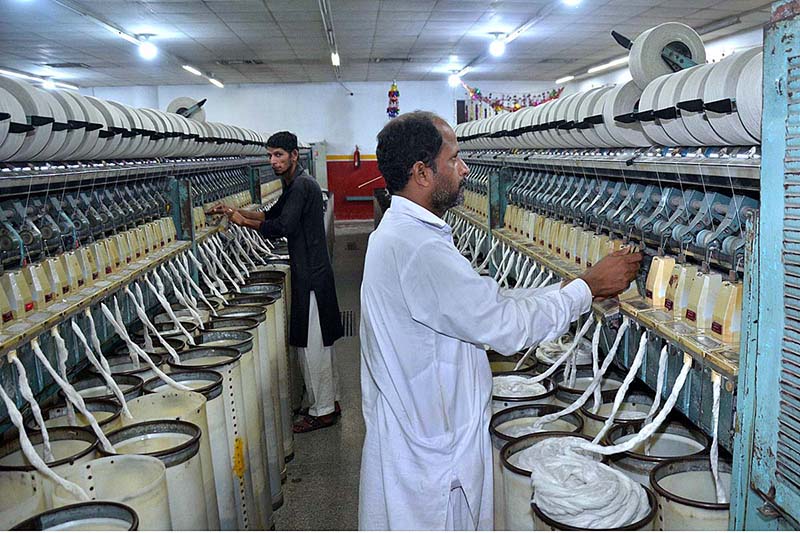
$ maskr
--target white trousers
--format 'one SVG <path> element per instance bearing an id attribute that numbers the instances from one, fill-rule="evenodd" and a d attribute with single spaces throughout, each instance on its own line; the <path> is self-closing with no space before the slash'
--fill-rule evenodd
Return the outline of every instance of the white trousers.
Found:
<path id="1" fill-rule="evenodd" d="M 338 374 L 335 363 L 334 346 L 324 346 L 319 317 L 318 304 L 313 290 L 310 294 L 309 311 L 309 323 L 307 344 L 305 348 L 297 347 L 300 365 L 304 376 L 310 416 L 323 416 L 334 412 L 334 403 L 338 398 Z"/>

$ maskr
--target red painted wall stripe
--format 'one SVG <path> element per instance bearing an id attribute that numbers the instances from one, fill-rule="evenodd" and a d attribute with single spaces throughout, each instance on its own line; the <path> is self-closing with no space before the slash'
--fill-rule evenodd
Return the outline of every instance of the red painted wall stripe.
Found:
<path id="1" fill-rule="evenodd" d="M 356 220 L 373 219 L 373 189 L 385 187 L 385 182 L 380 174 L 374 155 L 362 155 L 361 164 L 358 168 L 354 167 L 352 156 L 327 156 L 328 187 L 334 194 L 334 216 L 336 220 Z M 347 200 L 347 197 L 369 197 L 369 200 Z"/>

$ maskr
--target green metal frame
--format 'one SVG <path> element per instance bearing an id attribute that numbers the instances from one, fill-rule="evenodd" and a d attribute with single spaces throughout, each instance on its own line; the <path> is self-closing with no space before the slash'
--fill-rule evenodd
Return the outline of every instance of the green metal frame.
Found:
<path id="1" fill-rule="evenodd" d="M 791 79 L 792 70 L 800 68 L 800 58 L 795 50 L 798 44 L 800 2 L 783 0 L 773 4 L 771 20 L 766 29 L 764 46 L 762 148 L 761 177 L 761 207 L 759 219 L 747 223 L 757 229 L 755 236 L 747 245 L 756 251 L 746 269 L 743 311 L 743 331 L 738 389 L 734 470 L 731 492 L 732 503 L 730 529 L 784 530 L 797 528 L 800 517 L 800 493 L 777 475 L 776 455 L 781 397 L 780 375 L 785 323 L 784 292 L 785 270 L 791 268 L 784 264 L 785 184 L 787 172 L 800 172 L 800 164 L 787 157 L 787 150 L 795 149 L 787 143 L 787 134 L 798 135 L 798 104 L 793 96 L 796 83 Z"/>

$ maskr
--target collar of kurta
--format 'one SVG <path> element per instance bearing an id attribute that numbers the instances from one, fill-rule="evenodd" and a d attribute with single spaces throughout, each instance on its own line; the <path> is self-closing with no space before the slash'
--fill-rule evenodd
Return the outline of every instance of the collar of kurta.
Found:
<path id="1" fill-rule="evenodd" d="M 393 195 L 391 199 L 391 204 L 390 208 L 394 210 L 398 213 L 410 216 L 423 222 L 444 230 L 449 231 L 449 225 L 439 217 L 427 209 L 412 201 L 402 196 Z"/>
<path id="2" fill-rule="evenodd" d="M 284 187 L 285 188 L 292 185 L 296 180 L 296 178 L 302 174 L 305 170 L 302 166 L 298 163 L 293 176 L 291 182 L 287 183 L 285 179 L 281 176 L 281 180 Z"/>

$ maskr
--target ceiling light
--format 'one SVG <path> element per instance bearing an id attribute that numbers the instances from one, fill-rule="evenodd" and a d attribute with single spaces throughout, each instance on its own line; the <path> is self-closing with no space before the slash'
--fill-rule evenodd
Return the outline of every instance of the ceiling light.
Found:
<path id="1" fill-rule="evenodd" d="M 208 81 L 214 85 L 219 88 L 224 88 L 224 84 L 218 80 L 217 80 L 213 78 L 208 78 Z"/>
<path id="2" fill-rule="evenodd" d="M 448 83 L 450 87 L 454 88 L 460 85 L 461 83 L 461 79 L 457 73 L 453 73 L 449 75 L 448 79 Z"/>
<path id="3" fill-rule="evenodd" d="M 570 75 L 558 79 L 554 82 L 557 84 L 565 83 L 573 80 L 575 77 L 574 75 Z"/>
<path id="4" fill-rule="evenodd" d="M 139 43 L 139 54 L 143 59 L 150 60 L 154 59 L 158 53 L 158 49 L 153 43 L 146 41 Z"/>
<path id="5" fill-rule="evenodd" d="M 505 51 L 506 45 L 502 33 L 497 33 L 495 39 L 491 43 L 489 47 L 489 51 L 491 55 L 495 57 L 499 57 L 503 55 Z"/>
<path id="6" fill-rule="evenodd" d="M 113 29 L 113 32 L 121 38 L 129 42 L 138 46 L 140 44 L 140 40 L 133 36 L 129 35 L 126 33 L 119 30 Z"/>
<path id="7" fill-rule="evenodd" d="M 182 68 L 187 71 L 194 75 L 199 76 L 203 75 L 202 74 L 199 70 L 189 65 L 183 65 Z"/>
<path id="8" fill-rule="evenodd" d="M 466 66 L 458 72 L 457 71 L 457 75 L 461 78 L 474 69 L 470 66 Z"/>
<path id="9" fill-rule="evenodd" d="M 599 65 L 591 68 L 587 70 L 587 74 L 591 74 L 626 64 L 628 61 L 628 55 L 609 62 L 604 64 Z"/>
<path id="10" fill-rule="evenodd" d="M 44 79 L 42 82 L 42 87 L 47 90 L 52 90 L 56 89 L 56 87 L 55 82 L 49 79 Z"/>
<path id="11" fill-rule="evenodd" d="M 340 66 L 340 58 L 338 52 L 332 52 L 331 55 L 331 59 L 332 65 L 336 67 Z"/>
<path id="12" fill-rule="evenodd" d="M 582 0 L 562 0 L 563 3 L 568 6 L 573 7 L 574 7 L 580 4 Z"/>
<path id="13" fill-rule="evenodd" d="M 449 61 L 451 64 L 459 62 L 458 61 L 458 56 L 456 55 L 450 55 L 449 57 Z"/>

